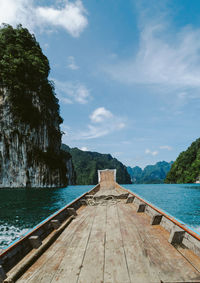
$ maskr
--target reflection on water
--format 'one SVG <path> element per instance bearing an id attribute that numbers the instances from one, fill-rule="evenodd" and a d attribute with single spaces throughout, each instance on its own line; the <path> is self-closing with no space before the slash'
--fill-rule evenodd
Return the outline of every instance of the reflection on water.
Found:
<path id="1" fill-rule="evenodd" d="M 6 247 L 7 245 L 53 213 L 67 204 L 93 187 L 94 186 L 70 186 L 66 188 L 54 189 L 0 189 L 0 248 Z M 200 185 L 196 184 L 175 185 L 161 184 L 154 184 L 148 185 L 124 185 L 127 189 L 131 190 L 153 204 L 189 225 L 195 228 L 196 226 L 198 231 L 200 226 Z"/>

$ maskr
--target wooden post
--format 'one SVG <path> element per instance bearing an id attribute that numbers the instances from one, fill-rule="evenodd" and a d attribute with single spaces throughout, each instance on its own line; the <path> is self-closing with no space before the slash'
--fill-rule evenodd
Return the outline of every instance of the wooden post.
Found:
<path id="1" fill-rule="evenodd" d="M 156 213 L 158 214 L 154 214 L 151 219 L 150 224 L 151 225 L 159 225 L 162 219 L 162 214 Z"/>
<path id="2" fill-rule="evenodd" d="M 145 212 L 146 206 L 146 204 L 142 203 L 140 203 L 137 210 L 138 213 Z"/>
<path id="3" fill-rule="evenodd" d="M 174 226 L 171 231 L 170 236 L 168 242 L 172 244 L 173 245 L 179 245 L 183 242 L 182 241 L 185 233 L 186 232 L 177 226 Z"/>
<path id="4" fill-rule="evenodd" d="M 39 248 L 42 244 L 42 242 L 40 238 L 38 237 L 40 236 L 32 236 L 28 238 L 30 239 L 29 240 L 33 248 L 35 249 Z"/>
<path id="5" fill-rule="evenodd" d="M 52 220 L 51 219 L 51 223 L 54 229 L 58 229 L 61 225 L 60 221 L 56 219 Z"/>
<path id="6" fill-rule="evenodd" d="M 127 199 L 126 203 L 133 203 L 135 196 L 129 194 Z"/>
<path id="7" fill-rule="evenodd" d="M 76 210 L 73 208 L 67 208 L 67 210 L 70 216 L 72 215 L 77 216 Z"/>
<path id="8" fill-rule="evenodd" d="M 146 204 L 136 197 L 134 197 L 133 201 L 137 208 L 137 212 L 140 213 L 141 212 L 145 212 L 146 206 Z"/>

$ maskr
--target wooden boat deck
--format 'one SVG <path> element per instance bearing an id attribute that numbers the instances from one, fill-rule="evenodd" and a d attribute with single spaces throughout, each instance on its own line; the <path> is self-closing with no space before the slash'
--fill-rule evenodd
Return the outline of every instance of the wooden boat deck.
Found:
<path id="1" fill-rule="evenodd" d="M 79 198 L 59 211 L 39 225 L 17 242 L 12 245 L 0 255 L 0 282 L 39 283 L 125 283 L 132 282 L 138 283 L 160 282 L 200 282 L 200 237 L 193 231 L 165 213 L 146 202 L 134 194 L 126 190 L 115 182 L 116 170 L 98 170 L 99 184 Z M 30 246 L 33 240 L 36 241 L 34 247 Z M 76 217 L 72 216 L 77 213 Z"/>
<path id="2" fill-rule="evenodd" d="M 83 206 L 77 211 L 78 215 L 54 243 L 26 272 L 17 282 L 22 283 L 43 283 L 66 282 L 87 283 L 102 282 L 106 283 L 117 282 L 123 283 L 134 282 L 138 283 L 161 282 L 200 282 L 200 272 L 173 246 L 168 242 L 169 234 L 164 228 L 159 225 L 154 226 L 150 225 L 150 217 L 144 213 L 136 213 L 136 206 L 132 203 L 127 203 L 122 199 L 112 200 L 104 201 L 95 206 Z M 190 254 L 191 258 L 195 258 L 194 254 L 188 250 Z M 106 191 L 102 189 L 101 194 L 105 195 Z M 198 263 L 199 258 L 195 257 Z"/>

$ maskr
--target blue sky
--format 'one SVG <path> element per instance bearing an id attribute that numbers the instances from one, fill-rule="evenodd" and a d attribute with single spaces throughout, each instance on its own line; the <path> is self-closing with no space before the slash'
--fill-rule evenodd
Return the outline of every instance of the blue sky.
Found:
<path id="1" fill-rule="evenodd" d="M 200 2 L 188 0 L 155 1 L 145 0 L 88 0 L 68 1 L 60 0 L 54 1 L 40 0 L 0 0 L 0 21 L 14 25 L 21 23 L 35 35 L 50 63 L 51 69 L 50 77 L 55 83 L 56 92 L 60 102 L 61 114 L 64 119 L 62 129 L 65 134 L 62 141 L 72 147 L 78 147 L 82 149 L 104 153 L 110 153 L 126 165 L 143 167 L 164 160 L 168 161 L 175 160 L 179 153 L 187 148 L 195 139 L 199 138 L 200 82 Z"/>

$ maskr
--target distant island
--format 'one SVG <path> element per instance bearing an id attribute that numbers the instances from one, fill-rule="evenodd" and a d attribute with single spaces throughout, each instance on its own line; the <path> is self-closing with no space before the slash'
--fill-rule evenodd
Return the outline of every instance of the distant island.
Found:
<path id="1" fill-rule="evenodd" d="M 154 165 L 148 165 L 143 169 L 137 166 L 136 166 L 132 168 L 130 166 L 126 168 L 131 178 L 132 183 L 135 184 L 159 184 L 164 183 L 165 178 L 171 167 L 173 163 L 171 160 L 171 162 L 161 161 L 162 162 L 158 162 Z"/>
<path id="2" fill-rule="evenodd" d="M 184 151 L 181 153 L 173 164 L 166 178 L 165 183 L 191 183 L 200 182 L 200 138 L 199 138 L 191 144 L 186 151 Z"/>
<path id="3" fill-rule="evenodd" d="M 97 170 L 102 169 L 117 169 L 117 173 L 116 178 L 118 183 L 123 184 L 129 184 L 131 183 L 131 179 L 127 171 L 127 169 L 125 165 L 124 165 L 119 161 L 115 158 L 114 158 L 109 154 L 103 154 L 95 152 L 87 151 L 83 151 L 77 148 L 71 148 L 68 146 L 64 144 L 63 143 L 61 149 L 71 154 L 73 163 L 76 174 L 76 184 L 79 185 L 88 185 L 97 184 L 98 182 Z"/>

